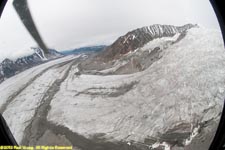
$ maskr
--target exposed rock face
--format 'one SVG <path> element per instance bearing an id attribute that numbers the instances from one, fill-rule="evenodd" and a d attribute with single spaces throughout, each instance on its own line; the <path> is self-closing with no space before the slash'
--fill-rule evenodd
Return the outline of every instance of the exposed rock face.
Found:
<path id="1" fill-rule="evenodd" d="M 155 25 L 139 28 L 137 29 L 129 32 L 125 35 L 118 38 L 111 46 L 107 47 L 105 51 L 103 52 L 101 56 L 104 60 L 105 61 L 111 60 L 115 58 L 118 58 L 121 54 L 125 54 L 127 53 L 143 46 L 150 41 L 157 38 L 166 37 L 171 37 L 178 33 L 186 32 L 189 29 L 197 26 L 198 25 L 188 24 L 179 27 L 171 25 L 161 25 L 157 24 Z"/>
<path id="2" fill-rule="evenodd" d="M 4 79 L 4 75 L 2 65 L 0 63 L 0 84 Z"/>
<path id="3" fill-rule="evenodd" d="M 9 77 L 14 75 L 17 69 L 17 68 L 15 64 L 12 60 L 8 59 L 5 59 L 2 63 L 3 73 L 5 77 Z"/>

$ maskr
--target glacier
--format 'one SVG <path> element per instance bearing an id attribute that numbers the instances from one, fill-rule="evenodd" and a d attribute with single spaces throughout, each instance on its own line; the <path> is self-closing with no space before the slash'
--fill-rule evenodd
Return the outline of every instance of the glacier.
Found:
<path id="1" fill-rule="evenodd" d="M 137 53 L 150 52 L 157 46 L 162 46 L 162 57 L 156 61 L 144 70 L 130 74 L 110 75 L 103 75 L 85 74 L 79 73 L 79 63 L 83 58 L 79 56 L 67 56 L 35 67 L 27 70 L 3 82 L 0 86 L 1 93 L 0 94 L 1 99 L 0 104 L 2 113 L 15 137 L 19 143 L 23 143 L 25 137 L 35 141 L 27 144 L 34 144 L 44 137 L 48 131 L 57 132 L 54 128 L 60 127 L 71 132 L 64 136 L 70 141 L 73 134 L 80 135 L 85 139 L 95 139 L 112 142 L 122 141 L 130 147 L 135 144 L 142 145 L 147 148 L 160 148 L 175 150 L 184 147 L 187 149 L 203 149 L 209 145 L 213 137 L 220 118 L 224 102 L 225 92 L 225 55 L 223 39 L 220 32 L 216 30 L 211 30 L 201 27 L 189 29 L 184 37 L 176 43 L 179 34 L 169 37 L 160 37 L 151 41 L 140 48 L 126 55 L 133 55 Z M 29 132 L 28 128 L 35 128 L 35 121 L 38 121 L 40 109 L 48 108 L 47 113 L 44 119 L 46 127 L 46 131 L 39 135 L 38 139 Z M 79 143 L 69 141 L 75 146 L 82 149 Z M 115 68 L 107 69 L 100 72 L 106 72 L 115 70 Z M 117 68 L 122 62 L 118 61 L 115 67 Z M 192 144 L 200 140 L 204 141 L 202 146 L 200 142 Z M 57 83 L 57 90 L 54 89 L 54 83 Z M 49 93 L 52 98 L 47 98 Z M 48 106 L 44 107 L 47 101 Z M 55 132 L 55 137 L 59 134 Z M 52 87 L 54 92 L 51 92 Z"/>

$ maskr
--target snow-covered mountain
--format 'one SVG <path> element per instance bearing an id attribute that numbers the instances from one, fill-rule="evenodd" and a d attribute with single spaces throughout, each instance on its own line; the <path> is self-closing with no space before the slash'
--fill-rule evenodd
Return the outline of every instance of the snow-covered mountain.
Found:
<path id="1" fill-rule="evenodd" d="M 90 60 L 86 60 L 85 65 L 83 62 L 83 68 L 91 69 L 96 70 L 103 69 L 111 67 L 112 63 L 129 53 L 133 52 L 142 47 L 146 44 L 155 39 L 161 38 L 172 37 L 177 34 L 179 34 L 179 38 L 176 40 L 178 41 L 182 39 L 185 35 L 188 30 L 192 28 L 198 27 L 198 25 L 191 24 L 187 24 L 182 26 L 164 25 L 155 24 L 150 26 L 139 28 L 129 32 L 125 35 L 120 37 L 111 45 L 107 47 L 98 55 Z M 134 59 L 134 63 L 139 66 L 139 70 L 140 70 L 140 66 Z"/>
<path id="2" fill-rule="evenodd" d="M 179 26 L 179 27 L 171 25 L 162 25 L 157 24 L 149 26 L 140 28 L 139 28 L 129 32 L 125 35 L 118 38 L 111 46 L 107 47 L 107 48 L 101 56 L 103 58 L 107 61 L 110 59 L 114 59 L 116 57 L 120 57 L 121 54 L 125 54 L 127 53 L 143 46 L 150 41 L 151 41 L 157 38 L 166 37 L 171 37 L 178 33 L 183 33 L 187 31 L 189 29 L 197 26 L 198 25 L 187 24 L 183 26 Z"/>
<path id="3" fill-rule="evenodd" d="M 60 53 L 53 49 L 49 49 L 49 53 L 45 55 L 44 55 L 43 51 L 39 48 L 35 47 L 33 47 L 34 53 L 31 55 L 22 57 L 15 60 L 11 60 L 7 58 L 3 60 L 0 64 L 0 82 L 4 80 L 4 78 L 7 78 L 12 76 L 19 72 L 20 72 L 26 69 L 49 60 L 61 57 L 64 55 Z"/>

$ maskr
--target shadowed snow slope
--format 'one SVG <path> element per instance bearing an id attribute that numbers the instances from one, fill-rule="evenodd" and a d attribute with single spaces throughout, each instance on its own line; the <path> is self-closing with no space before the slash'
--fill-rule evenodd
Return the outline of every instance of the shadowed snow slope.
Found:
<path id="1" fill-rule="evenodd" d="M 76 66 L 72 68 L 67 78 L 61 85 L 60 91 L 55 95 L 51 103 L 51 109 L 48 116 L 48 120 L 67 127 L 73 131 L 90 138 L 97 134 L 101 133 L 104 138 L 108 138 L 114 140 L 120 140 L 141 142 L 149 144 L 160 143 L 176 144 L 179 146 L 185 146 L 190 138 L 193 138 L 193 131 L 196 135 L 196 129 L 200 127 L 203 132 L 207 125 L 207 130 L 213 137 L 212 127 L 212 122 L 218 123 L 223 104 L 223 100 L 225 96 L 225 55 L 222 40 L 221 33 L 217 31 L 205 29 L 201 27 L 188 30 L 185 37 L 165 50 L 163 57 L 154 63 L 144 71 L 132 74 L 124 75 L 110 75 L 106 76 L 90 75 L 76 75 L 78 70 Z M 148 139 L 156 139 L 151 143 L 147 143 Z M 205 134 L 199 130 L 199 134 Z"/>

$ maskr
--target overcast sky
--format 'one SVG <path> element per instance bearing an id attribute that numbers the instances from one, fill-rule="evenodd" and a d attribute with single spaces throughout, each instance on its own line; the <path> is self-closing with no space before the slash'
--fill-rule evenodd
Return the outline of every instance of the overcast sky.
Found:
<path id="1" fill-rule="evenodd" d="M 60 51 L 85 46 L 106 44 L 110 44 L 120 36 L 133 29 L 154 24 L 162 24 L 183 25 L 187 23 L 196 23 L 209 28 L 219 29 L 218 23 L 213 10 L 208 0 L 28 0 L 32 15 L 40 33 L 44 41 L 49 48 L 54 48 Z M 31 46 L 36 46 L 36 44 L 26 30 L 19 19 L 12 5 L 12 0 L 9 1 L 6 6 L 1 19 L 0 20 L 0 61 L 7 57 L 12 59 L 14 58 L 32 53 L 30 49 Z"/>

